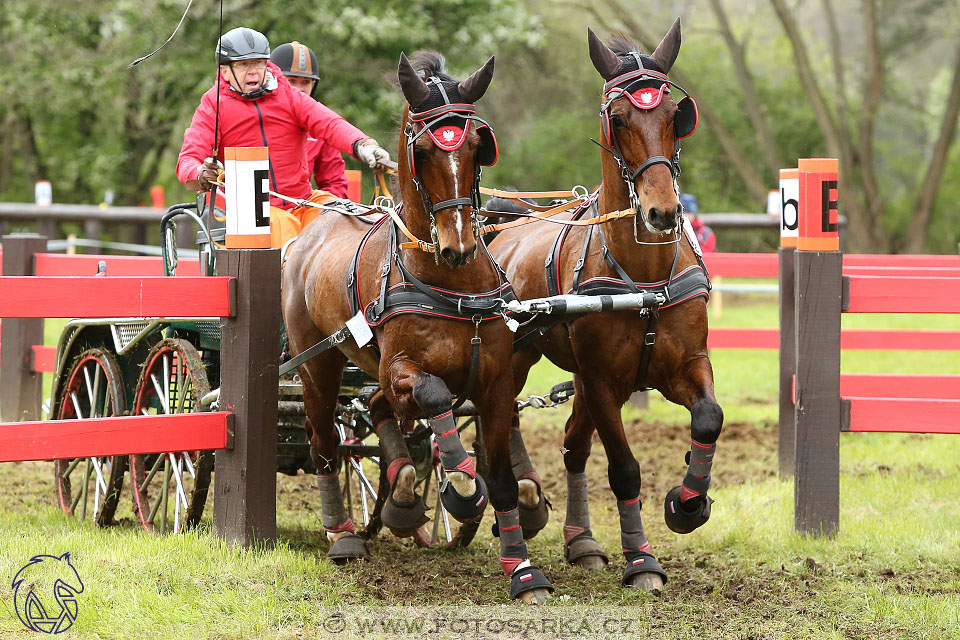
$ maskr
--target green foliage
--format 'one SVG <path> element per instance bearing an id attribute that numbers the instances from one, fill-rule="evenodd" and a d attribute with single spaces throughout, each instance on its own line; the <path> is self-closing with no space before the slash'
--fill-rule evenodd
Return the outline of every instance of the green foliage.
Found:
<path id="1" fill-rule="evenodd" d="M 161 45 L 176 25 L 185 5 L 178 1 L 146 3 L 123 0 L 60 2 L 56 0 L 8 0 L 0 17 L 0 51 L 11 64 L 10 76 L 23 79 L 11 99 L 0 106 L 0 121 L 10 124 L 2 142 L 19 153 L 5 154 L 0 167 L 0 191 L 4 200 L 31 201 L 34 179 L 51 178 L 57 202 L 100 202 L 105 188 L 116 190 L 115 204 L 136 204 L 145 199 L 150 185 L 160 183 L 178 200 L 183 190 L 175 180 L 174 167 L 183 132 L 202 94 L 212 83 L 217 72 L 213 54 L 219 28 L 219 2 L 195 2 L 178 33 L 164 50 L 130 70 L 127 63 Z M 475 70 L 502 45 L 517 41 L 534 46 L 541 34 L 539 24 L 517 0 L 435 0 L 411 3 L 398 1 L 320 2 L 293 0 L 282 3 L 252 2 L 244 7 L 225 2 L 223 31 L 243 24 L 263 31 L 274 45 L 296 39 L 312 47 L 318 55 L 322 84 L 317 94 L 326 104 L 389 147 L 396 141 L 396 119 L 402 99 L 383 77 L 395 69 L 400 51 L 435 47 L 447 56 L 451 73 L 462 76 Z"/>

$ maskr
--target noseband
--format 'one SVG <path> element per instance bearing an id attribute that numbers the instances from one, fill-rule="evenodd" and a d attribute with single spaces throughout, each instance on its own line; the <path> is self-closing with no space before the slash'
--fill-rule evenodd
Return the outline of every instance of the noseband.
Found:
<path id="1" fill-rule="evenodd" d="M 696 127 L 697 115 L 695 103 L 683 88 L 670 80 L 667 75 L 644 67 L 639 54 L 632 52 L 628 54 L 636 60 L 639 69 L 614 77 L 604 85 L 604 100 L 600 111 L 604 132 L 610 145 L 607 150 L 611 152 L 620 170 L 621 176 L 628 188 L 631 207 L 638 213 L 637 218 L 642 218 L 647 223 L 635 186 L 635 180 L 651 167 L 660 164 L 666 165 L 670 170 L 676 195 L 680 193 L 677 179 L 681 173 L 680 160 L 680 139 L 691 135 Z M 675 87 L 686 95 L 678 104 L 678 111 L 674 121 L 675 145 L 673 159 L 660 155 L 650 156 L 635 169 L 631 170 L 616 139 L 610 120 L 609 109 L 614 100 L 625 96 L 635 107 L 642 109 L 652 109 L 659 105 L 664 95 L 670 95 L 670 86 Z M 636 220 L 634 226 L 635 239 L 639 243 Z"/>

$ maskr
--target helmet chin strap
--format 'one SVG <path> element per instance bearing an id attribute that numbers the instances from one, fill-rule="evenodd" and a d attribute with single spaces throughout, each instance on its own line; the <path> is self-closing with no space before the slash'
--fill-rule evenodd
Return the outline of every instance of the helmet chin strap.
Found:
<path id="1" fill-rule="evenodd" d="M 265 88 L 268 69 L 265 69 L 260 85 L 257 89 L 249 92 L 245 92 L 237 90 L 241 97 L 248 99 L 254 99 L 263 95 L 267 92 Z M 236 74 L 231 63 L 230 70 L 238 87 L 242 86 Z"/>

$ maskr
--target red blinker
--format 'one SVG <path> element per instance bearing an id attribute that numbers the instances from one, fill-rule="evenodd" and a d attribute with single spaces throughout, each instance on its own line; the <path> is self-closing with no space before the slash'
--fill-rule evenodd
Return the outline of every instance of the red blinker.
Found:
<path id="1" fill-rule="evenodd" d="M 453 151 L 459 148 L 463 143 L 466 137 L 467 129 L 452 125 L 447 125 L 436 128 L 436 130 L 429 130 L 428 134 L 434 143 L 443 151 Z M 468 122 L 467 127 L 470 127 Z"/>

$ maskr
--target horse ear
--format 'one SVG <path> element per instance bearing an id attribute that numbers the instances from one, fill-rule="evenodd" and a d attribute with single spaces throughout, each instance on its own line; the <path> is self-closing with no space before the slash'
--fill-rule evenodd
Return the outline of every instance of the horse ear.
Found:
<path id="1" fill-rule="evenodd" d="M 401 90 L 409 105 L 414 107 L 426 101 L 430 95 L 430 89 L 417 73 L 409 62 L 404 53 L 401 52 L 400 57 L 397 75 Z"/>
<path id="2" fill-rule="evenodd" d="M 677 58 L 681 43 L 681 37 L 680 18 L 678 17 L 654 52 L 651 57 L 663 70 L 664 74 L 669 72 Z"/>
<path id="3" fill-rule="evenodd" d="M 485 64 L 477 71 L 458 85 L 458 90 L 462 98 L 468 103 L 474 103 L 482 97 L 486 91 L 493 77 L 495 57 L 491 56 Z"/>
<path id="4" fill-rule="evenodd" d="M 588 35 L 589 53 L 594 66 L 603 78 L 608 81 L 617 76 L 621 65 L 620 61 L 617 55 L 599 39 L 593 31 L 588 26 Z"/>

